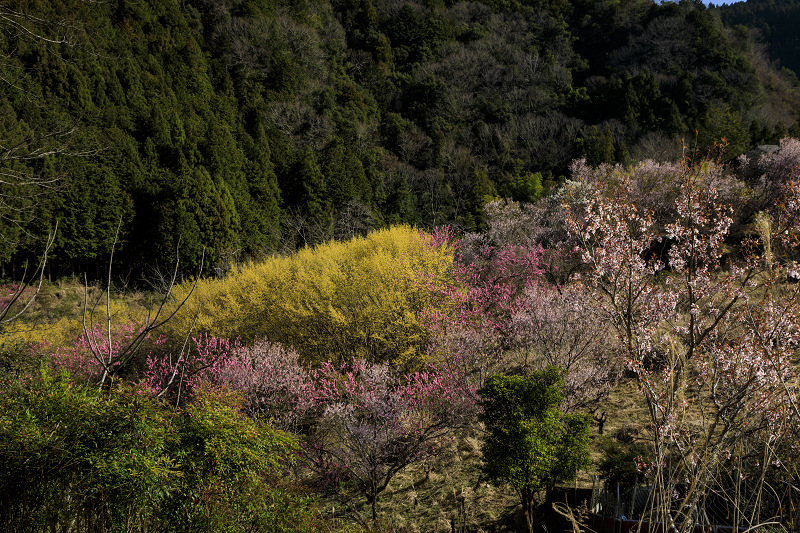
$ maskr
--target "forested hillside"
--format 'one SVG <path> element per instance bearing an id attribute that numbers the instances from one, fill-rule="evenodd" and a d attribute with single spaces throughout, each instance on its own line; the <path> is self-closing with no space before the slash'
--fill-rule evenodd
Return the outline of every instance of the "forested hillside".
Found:
<path id="1" fill-rule="evenodd" d="M 800 23 L 800 4 L 793 0 L 749 0 L 719 7 L 721 19 L 728 26 L 743 25 L 756 32 L 756 40 L 767 45 L 770 59 L 777 61 L 777 65 L 790 70 L 796 73 L 800 72 L 800 37 L 797 32 L 797 28 Z"/>
<path id="2" fill-rule="evenodd" d="M 696 0 L 0 0 L 0 530 L 19 532 L 406 532 L 615 531 L 661 524 L 678 533 L 707 529 L 771 533 L 795 531 L 800 519 L 800 169 L 800 81 L 791 68 L 794 4 L 756 1 L 713 9 Z"/>
<path id="3" fill-rule="evenodd" d="M 723 26 L 719 9 L 707 9 L 699 1 L 656 3 L 640 0 L 489 0 L 472 2 L 445 0 L 160 0 L 89 2 L 82 0 L 14 0 L 0 4 L 0 162 L 5 177 L 0 215 L 0 276 L 20 277 L 23 261 L 42 250 L 44 237 L 58 226 L 48 265 L 53 276 L 88 271 L 91 277 L 102 272 L 121 220 L 117 264 L 136 274 L 172 265 L 179 250 L 182 271 L 195 273 L 205 246 L 206 273 L 243 259 L 364 233 L 396 222 L 428 227 L 448 222 L 468 231 L 484 226 L 486 201 L 503 196 L 524 202 L 538 198 L 563 179 L 572 160 L 584 156 L 590 164 L 673 159 L 681 154 L 681 141 L 704 154 L 724 137 L 726 159 L 797 130 L 800 90 L 795 76 L 775 71 L 747 28 Z"/>

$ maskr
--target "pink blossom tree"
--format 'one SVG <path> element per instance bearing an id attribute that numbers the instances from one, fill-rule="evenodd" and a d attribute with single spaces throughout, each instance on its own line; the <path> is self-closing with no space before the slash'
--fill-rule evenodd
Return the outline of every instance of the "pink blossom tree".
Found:
<path id="1" fill-rule="evenodd" d="M 639 167 L 616 173 L 616 182 L 599 181 L 581 213 L 566 206 L 570 231 L 580 241 L 580 251 L 588 268 L 580 278 L 588 302 L 616 333 L 616 355 L 636 377 L 649 411 L 653 460 L 640 465 L 653 485 L 647 517 L 678 531 L 692 531 L 696 522 L 705 523 L 703 501 L 714 494 L 723 494 L 732 510 L 734 526 L 759 524 L 765 466 L 778 460 L 776 444 L 799 419 L 791 359 L 798 342 L 798 290 L 779 283 L 773 258 L 757 256 L 765 238 L 741 243 L 745 252 L 743 260 L 721 264 L 732 219 L 730 207 L 720 202 L 708 164 L 681 167 L 679 192 L 674 202 L 675 218 L 657 233 L 651 212 L 637 208 L 629 198 L 629 179 Z M 763 235 L 795 235 L 791 207 L 800 205 L 798 191 L 786 191 L 789 200 L 779 227 L 766 229 Z M 759 474 L 762 484 L 751 484 L 746 490 L 721 483 L 734 468 L 740 481 Z M 664 237 L 672 242 L 666 259 L 647 255 L 653 243 Z M 756 449 L 762 461 L 746 461 Z"/>
<path id="2" fill-rule="evenodd" d="M 777 150 L 770 153 L 765 153 L 757 157 L 740 156 L 738 160 L 740 168 L 740 172 L 752 190 L 752 197 L 750 201 L 753 212 L 772 209 L 784 201 L 784 186 L 789 179 L 798 177 L 800 173 L 800 140 L 789 138 L 781 139 Z"/>
<path id="3" fill-rule="evenodd" d="M 241 343 L 238 339 L 230 340 L 204 334 L 198 337 L 192 337 L 179 352 L 164 350 L 151 353 L 147 358 L 141 382 L 142 387 L 160 397 L 168 397 L 178 405 L 184 400 L 190 397 L 196 386 L 203 382 L 215 382 L 232 353 L 242 349 Z"/>
<path id="4" fill-rule="evenodd" d="M 579 409 L 595 407 L 598 401 L 606 396 L 618 373 L 618 366 L 611 352 L 611 345 L 607 341 L 609 328 L 585 306 L 585 295 L 576 284 L 557 287 L 537 283 L 529 287 L 521 297 L 511 319 L 512 347 L 521 354 L 526 372 L 541 371 L 549 367 L 558 367 L 564 371 L 563 402 L 561 407 L 564 412 L 574 412 Z"/>
<path id="5" fill-rule="evenodd" d="M 466 393 L 476 398 L 475 393 L 492 374 L 507 371 L 511 363 L 503 348 L 500 335 L 491 328 L 484 326 L 438 323 L 431 325 L 431 337 L 428 344 L 428 358 L 431 364 L 452 376 Z"/>
<path id="6" fill-rule="evenodd" d="M 579 265 L 578 255 L 574 253 L 574 243 L 566 227 L 566 222 L 561 204 L 564 199 L 560 190 L 533 203 L 521 203 L 510 200 L 494 201 L 485 206 L 488 227 L 486 233 L 488 240 L 496 245 L 510 245 L 528 248 L 540 248 L 539 268 L 544 279 L 555 285 L 563 285 Z"/>
<path id="7" fill-rule="evenodd" d="M 114 323 L 110 332 L 98 323 L 88 327 L 68 346 L 49 348 L 45 342 L 40 351 L 51 353 L 50 361 L 57 370 L 68 370 L 74 379 L 87 385 L 99 383 L 107 367 L 95 357 L 94 348 L 99 345 L 104 345 L 104 349 L 110 356 L 112 373 L 116 375 L 120 370 L 122 359 L 118 357 L 131 343 L 137 340 L 139 354 L 144 360 L 160 358 L 168 352 L 166 348 L 167 339 L 163 336 L 154 333 L 140 336 L 143 325 L 135 321 Z"/>
<path id="8" fill-rule="evenodd" d="M 431 333 L 429 352 L 432 362 L 458 375 L 465 388 L 480 387 L 487 376 L 504 368 L 504 355 L 510 345 L 511 319 L 519 298 L 529 286 L 538 280 L 543 272 L 540 267 L 542 246 L 521 244 L 511 241 L 496 243 L 490 235 L 468 234 L 457 240 L 450 228 L 442 228 L 433 235 L 432 245 L 439 246 L 445 244 L 454 246 L 454 258 L 451 273 L 453 283 L 426 287 L 434 296 L 435 304 L 421 312 L 421 321 Z"/>
<path id="9" fill-rule="evenodd" d="M 233 390 L 241 391 L 245 397 L 245 410 L 250 416 L 270 418 L 276 428 L 297 433 L 315 405 L 314 398 L 314 386 L 311 379 L 311 373 L 300 364 L 297 352 L 290 348 L 286 348 L 279 344 L 262 340 L 257 342 L 252 346 L 237 346 L 230 355 L 212 368 L 215 382 L 226 384 Z"/>
<path id="10" fill-rule="evenodd" d="M 543 277 L 547 267 L 542 267 L 546 249 L 537 240 L 550 235 L 550 261 L 574 238 L 568 235 L 564 217 L 549 216 L 561 226 L 548 229 L 536 220 L 542 216 L 514 202 L 492 202 L 487 207 L 489 229 L 485 235 L 469 234 L 458 240 L 445 230 L 434 238 L 452 242 L 455 249 L 452 273 L 455 283 L 440 290 L 440 300 L 435 310 L 423 315 L 423 323 L 431 330 L 430 360 L 459 378 L 465 389 L 483 386 L 486 378 L 492 374 L 520 367 L 527 373 L 554 365 L 564 369 L 567 383 L 563 408 L 569 411 L 589 406 L 602 396 L 613 377 L 615 365 L 609 363 L 607 348 L 601 340 L 604 327 L 595 315 L 584 313 L 581 294 L 570 287 L 549 284 Z"/>
<path id="11" fill-rule="evenodd" d="M 371 508 L 373 520 L 377 517 L 377 498 L 395 475 L 407 466 L 439 453 L 451 438 L 453 428 L 461 427 L 475 417 L 475 402 L 448 374 L 430 369 L 399 377 L 394 375 L 387 364 L 371 364 L 361 359 L 337 367 L 325 362 L 314 374 L 314 402 L 321 415 L 316 429 L 303 448 L 311 465 L 327 476 L 344 476 L 357 480 Z"/>
<path id="12" fill-rule="evenodd" d="M 467 234 L 454 243 L 455 248 L 452 273 L 454 284 L 438 288 L 440 299 L 438 307 L 445 311 L 434 308 L 427 311 L 428 324 L 443 323 L 474 326 L 485 326 L 504 334 L 517 298 L 526 288 L 541 276 L 542 272 L 540 265 L 542 250 L 539 245 L 527 246 L 509 242 L 495 243 L 489 235 Z"/>

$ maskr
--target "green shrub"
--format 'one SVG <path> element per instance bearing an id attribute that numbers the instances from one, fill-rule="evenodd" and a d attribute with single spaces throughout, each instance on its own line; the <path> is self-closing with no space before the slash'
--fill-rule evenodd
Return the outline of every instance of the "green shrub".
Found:
<path id="1" fill-rule="evenodd" d="M 641 475 L 637 467 L 637 459 L 646 459 L 650 456 L 646 446 L 639 443 L 631 442 L 620 442 L 606 438 L 601 444 L 603 457 L 599 465 L 600 477 L 609 487 L 619 482 L 624 484 L 635 483 Z"/>
<path id="2" fill-rule="evenodd" d="M 76 531 L 90 530 L 111 531 L 126 523 L 145 525 L 164 492 L 179 475 L 176 465 L 167 452 L 170 429 L 168 415 L 157 403 L 129 388 L 121 387 L 107 395 L 100 395 L 96 390 L 75 386 L 65 374 L 53 376 L 44 370 L 26 383 L 14 382 L 0 394 L 0 493 L 6 495 L 0 504 L 0 524 L 13 531 L 41 531 L 73 523 Z"/>
<path id="3" fill-rule="evenodd" d="M 0 389 L 13 383 L 24 376 L 28 376 L 37 372 L 38 368 L 45 360 L 44 355 L 38 351 L 31 348 L 27 343 L 4 339 L 0 341 Z"/>
<path id="4" fill-rule="evenodd" d="M 321 525 L 308 497 L 283 479 L 283 470 L 293 456 L 294 440 L 288 435 L 244 417 L 239 411 L 240 399 L 231 393 L 201 387 L 196 403 L 175 411 L 134 387 L 123 384 L 107 392 L 77 385 L 65 374 L 53 376 L 44 368 L 37 377 L 12 382 L 0 392 L 0 530 L 24 533 L 63 529 L 71 531 L 237 532 L 313 531 Z"/>
<path id="5" fill-rule="evenodd" d="M 315 529 L 317 521 L 308 508 L 310 500 L 296 488 L 281 480 L 281 473 L 288 466 L 297 445 L 290 435 L 240 415 L 243 398 L 233 393 L 204 386 L 197 391 L 196 400 L 179 414 L 174 421 L 179 444 L 174 450 L 177 462 L 181 465 L 181 477 L 174 490 L 165 500 L 160 516 L 165 531 L 287 531 L 303 532 Z"/>
<path id="6" fill-rule="evenodd" d="M 573 479 L 578 470 L 589 465 L 589 416 L 576 414 L 563 415 L 559 408 L 563 400 L 563 372 L 552 366 L 527 376 L 492 375 L 481 390 L 483 412 L 482 419 L 486 427 L 484 447 L 484 472 L 491 479 L 510 484 L 520 495 L 529 533 L 533 528 L 533 512 L 536 496 L 540 491 L 553 488 L 556 483 Z"/>

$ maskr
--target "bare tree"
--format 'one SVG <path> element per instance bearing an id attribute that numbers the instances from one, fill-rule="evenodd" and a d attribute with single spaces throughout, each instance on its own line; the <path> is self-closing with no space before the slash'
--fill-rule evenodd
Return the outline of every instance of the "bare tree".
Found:
<path id="1" fill-rule="evenodd" d="M 167 288 L 160 301 L 154 314 L 148 315 L 142 326 L 129 342 L 122 346 L 116 346 L 112 337 L 113 327 L 113 319 L 111 311 L 111 294 L 113 261 L 122 220 L 119 219 L 108 265 L 108 274 L 105 301 L 106 306 L 105 319 L 106 325 L 104 339 L 98 338 L 93 327 L 95 308 L 88 310 L 88 280 L 85 281 L 85 291 L 83 321 L 83 332 L 93 358 L 103 371 L 98 383 L 101 388 L 112 385 L 115 378 L 124 367 L 137 353 L 150 334 L 171 320 L 186 303 L 193 293 L 202 272 L 205 256 L 205 247 L 201 257 L 200 270 L 191 289 L 183 300 L 167 315 L 165 311 L 166 304 L 171 299 L 172 290 L 178 278 L 180 259 L 177 250 L 174 269 Z M 161 396 L 171 387 L 176 378 L 181 378 L 192 329 L 195 322 L 186 334 L 181 350 L 170 369 L 170 376 L 158 395 Z M 177 246 L 178 251 L 180 246 L 180 240 Z"/>
<path id="2" fill-rule="evenodd" d="M 339 213 L 335 221 L 334 228 L 334 237 L 338 240 L 344 240 L 349 239 L 355 236 L 364 236 L 376 226 L 377 222 L 374 215 L 368 206 L 357 200 L 350 200 Z"/>
<path id="3" fill-rule="evenodd" d="M 48 236 L 43 254 L 34 271 L 29 278 L 27 275 L 27 264 L 22 277 L 22 283 L 16 286 L 14 291 L 6 301 L 0 301 L 0 332 L 3 326 L 18 319 L 30 306 L 38 295 L 41 289 L 44 279 L 44 273 L 48 255 L 54 241 L 57 228 L 57 223 L 56 228 Z M 38 282 L 32 294 L 25 295 L 25 291 L 38 279 Z M 22 308 L 12 312 L 12 308 L 20 302 Z"/>
<path id="4" fill-rule="evenodd" d="M 53 131 L 46 133 L 27 132 L 24 136 L 16 138 L 0 138 L 0 221 L 15 229 L 14 234 L 0 229 L 0 241 L 11 247 L 16 244 L 17 239 L 14 235 L 27 234 L 26 224 L 36 215 L 38 199 L 59 187 L 63 177 L 56 174 L 46 174 L 32 169 L 32 164 L 53 156 L 87 156 L 96 152 L 74 150 L 69 144 L 69 138 L 75 130 L 74 126 L 66 130 Z"/>
<path id="5" fill-rule="evenodd" d="M 58 177 L 35 172 L 31 168 L 31 164 L 69 151 L 66 139 L 75 128 L 40 133 L 26 128 L 5 138 L 0 137 L 0 221 L 11 231 L 4 231 L 0 225 L 0 245 L 4 244 L 10 250 L 18 244 L 15 235 L 27 234 L 25 223 L 35 214 L 36 198 L 59 185 Z M 64 21 L 53 22 L 15 9 L 3 2 L 0 6 L 0 34 L 9 43 L 20 40 L 41 42 L 48 47 L 70 43 L 73 27 Z M 29 264 L 25 265 L 21 282 L 9 299 L 0 306 L 0 327 L 18 319 L 31 305 L 41 290 L 47 260 L 55 239 L 58 222 L 45 239 L 44 250 L 33 272 L 28 276 Z M 17 91 L 25 92 L 16 81 L 0 71 L 0 82 Z M 14 53 L 12 49 L 4 55 L 0 54 L 0 62 L 7 60 Z M 35 289 L 31 294 L 26 290 L 35 282 Z"/>
<path id="6" fill-rule="evenodd" d="M 0 3 L 0 30 L 7 38 L 13 37 L 42 42 L 51 45 L 69 44 L 72 40 L 71 35 L 73 27 L 64 20 L 55 22 L 13 9 L 5 3 Z"/>

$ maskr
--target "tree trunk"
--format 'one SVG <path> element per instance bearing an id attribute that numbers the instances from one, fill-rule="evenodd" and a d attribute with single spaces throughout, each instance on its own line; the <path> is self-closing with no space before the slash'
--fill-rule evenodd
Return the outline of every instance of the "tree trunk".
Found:
<path id="1" fill-rule="evenodd" d="M 371 506 L 372 516 L 373 524 L 377 518 L 377 499 L 378 491 L 374 483 L 365 491 L 367 498 L 368 502 Z"/>
<path id="2" fill-rule="evenodd" d="M 531 492 L 527 490 L 521 491 L 523 511 L 526 524 L 526 529 L 527 533 L 533 533 L 533 496 Z"/>

